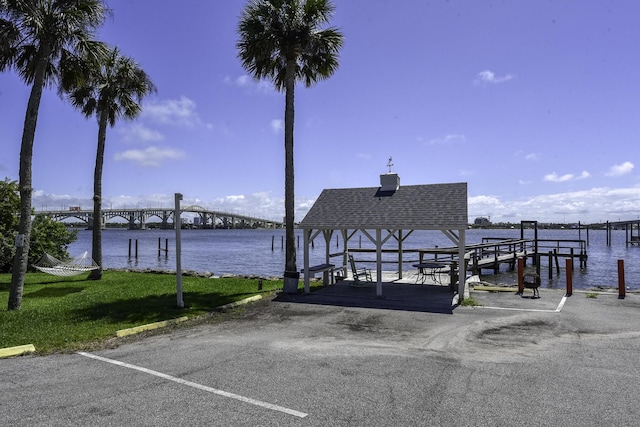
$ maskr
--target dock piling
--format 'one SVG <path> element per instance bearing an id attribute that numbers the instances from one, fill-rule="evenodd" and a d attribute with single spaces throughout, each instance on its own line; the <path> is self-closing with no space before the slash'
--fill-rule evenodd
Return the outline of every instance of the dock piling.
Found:
<path id="1" fill-rule="evenodd" d="M 567 258 L 566 261 L 566 296 L 571 296 L 572 294 L 572 280 L 573 268 L 572 270 L 573 264 L 573 258 Z"/>
<path id="2" fill-rule="evenodd" d="M 131 258 L 132 254 L 132 239 L 129 239 L 128 248 L 128 257 Z M 137 260 L 138 256 L 138 239 L 135 239 L 135 257 Z"/>
<path id="3" fill-rule="evenodd" d="M 522 296 L 524 289 L 524 275 L 525 259 L 522 257 L 518 257 L 517 265 L 518 265 L 517 273 L 518 277 L 518 290 L 517 294 Z"/>
<path id="4" fill-rule="evenodd" d="M 619 299 L 624 299 L 625 297 L 625 285 L 624 264 L 624 260 L 620 259 L 619 261 L 618 259 L 618 281 Z"/>

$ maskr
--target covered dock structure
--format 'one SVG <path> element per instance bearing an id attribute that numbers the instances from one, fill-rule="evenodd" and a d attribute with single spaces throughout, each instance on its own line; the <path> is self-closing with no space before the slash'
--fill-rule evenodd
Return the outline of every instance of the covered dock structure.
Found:
<path id="1" fill-rule="evenodd" d="M 324 237 L 326 244 L 326 264 L 331 266 L 331 258 L 337 254 L 330 254 L 330 241 L 336 232 L 342 236 L 344 251 L 337 255 L 341 257 L 342 268 L 347 268 L 351 239 L 358 231 L 374 244 L 376 255 L 376 296 L 382 297 L 382 287 L 383 275 L 382 262 L 383 246 L 395 244 L 398 255 L 398 278 L 402 279 L 402 254 L 407 249 L 402 247 L 405 240 L 414 230 L 441 230 L 455 245 L 458 260 L 462 260 L 462 267 L 458 266 L 457 283 L 451 285 L 458 293 L 460 301 L 463 297 L 465 283 L 465 233 L 468 226 L 467 199 L 467 183 L 451 183 L 401 186 L 399 176 L 395 173 L 388 173 L 380 175 L 380 186 L 360 188 L 324 189 L 299 226 L 303 230 L 304 244 L 304 291 L 309 294 L 310 290 L 310 249 L 313 239 L 320 235 Z"/>

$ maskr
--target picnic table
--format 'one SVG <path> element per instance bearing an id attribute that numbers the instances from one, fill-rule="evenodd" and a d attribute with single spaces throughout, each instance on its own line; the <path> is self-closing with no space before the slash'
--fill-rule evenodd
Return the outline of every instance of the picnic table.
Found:
<path id="1" fill-rule="evenodd" d="M 430 261 L 425 261 L 417 264 L 413 264 L 413 267 L 418 269 L 418 275 L 415 283 L 421 282 L 420 283 L 424 284 L 427 278 L 430 277 L 432 278 L 434 283 L 442 284 L 439 276 L 448 265 L 449 267 L 449 263 L 444 262 Z"/>

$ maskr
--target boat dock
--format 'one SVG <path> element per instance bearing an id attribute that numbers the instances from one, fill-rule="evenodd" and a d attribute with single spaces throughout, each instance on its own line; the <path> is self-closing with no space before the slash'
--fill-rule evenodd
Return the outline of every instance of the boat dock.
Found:
<path id="1" fill-rule="evenodd" d="M 571 259 L 571 265 L 577 264 L 580 269 L 586 268 L 588 258 L 587 249 L 589 240 L 579 239 L 538 239 L 538 221 L 521 221 L 521 238 L 484 237 L 481 243 L 466 245 L 464 263 L 466 271 L 474 275 L 487 274 L 498 274 L 502 265 L 506 263 L 508 270 L 512 271 L 516 268 L 518 259 L 523 258 L 526 266 L 528 262 L 534 268 L 539 276 L 543 262 L 548 268 L 549 279 L 553 277 L 553 271 L 559 276 L 561 264 L 560 259 Z M 438 272 L 454 274 L 460 264 L 458 248 L 454 247 L 437 247 L 433 248 L 389 250 L 382 250 L 383 253 L 397 253 L 397 259 L 388 258 L 381 262 L 398 264 L 399 278 L 402 278 L 403 265 L 421 266 L 429 264 L 442 264 L 446 267 L 439 267 Z M 372 249 L 350 249 L 351 252 L 366 253 L 376 251 Z M 524 238 L 525 230 L 533 231 L 534 238 Z M 330 256 L 339 256 L 344 255 L 338 253 Z M 365 262 L 367 260 L 356 260 Z"/>
<path id="2" fill-rule="evenodd" d="M 482 238 L 482 243 L 465 246 L 465 260 L 466 270 L 474 275 L 483 274 L 498 274 L 502 265 L 507 265 L 509 270 L 515 270 L 518 258 L 524 258 L 525 263 L 535 267 L 538 274 L 540 274 L 540 266 L 547 260 L 550 276 L 554 270 L 559 274 L 561 264 L 560 258 L 575 260 L 581 269 L 586 267 L 588 258 L 586 240 L 534 239 L 492 238 Z M 398 271 L 402 272 L 404 264 L 409 265 L 419 264 L 438 263 L 447 265 L 439 271 L 447 274 L 453 267 L 454 271 L 459 263 L 457 247 L 436 247 L 434 248 L 410 249 L 404 249 L 400 255 L 396 249 L 386 249 L 381 252 L 389 255 L 398 253 L 398 258 L 389 257 L 381 262 L 386 263 L 398 264 Z M 349 252 L 358 253 L 374 253 L 375 249 L 354 249 Z M 368 260 L 356 258 L 356 262 L 368 262 Z M 341 252 L 330 256 L 342 256 Z"/>

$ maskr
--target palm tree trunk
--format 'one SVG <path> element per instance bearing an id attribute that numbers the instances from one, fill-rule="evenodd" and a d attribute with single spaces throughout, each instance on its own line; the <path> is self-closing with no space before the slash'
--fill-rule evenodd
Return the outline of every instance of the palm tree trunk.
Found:
<path id="1" fill-rule="evenodd" d="M 19 189 L 21 202 L 18 235 L 16 242 L 16 253 L 14 259 L 11 284 L 8 302 L 8 310 L 19 310 L 21 306 L 24 284 L 24 280 L 28 265 L 29 248 L 32 225 L 31 217 L 32 211 L 32 165 L 33 147 L 40 103 L 45 80 L 45 73 L 47 65 L 48 49 L 44 48 L 40 53 L 40 58 L 37 62 L 37 68 L 26 111 L 21 144 L 19 174 Z"/>
<path id="2" fill-rule="evenodd" d="M 285 278 L 289 274 L 297 273 L 295 238 L 294 224 L 295 218 L 294 166 L 294 107 L 295 73 L 296 61 L 290 59 L 287 63 L 285 82 L 285 180 L 285 238 L 286 242 L 285 257 Z"/>
<path id="3" fill-rule="evenodd" d="M 99 280 L 102 278 L 102 216 L 101 212 L 102 196 L 102 178 L 107 125 L 107 113 L 102 113 L 99 119 L 99 126 L 97 150 L 94 174 L 93 220 L 92 233 L 92 258 L 100 267 L 90 272 L 88 279 Z"/>

